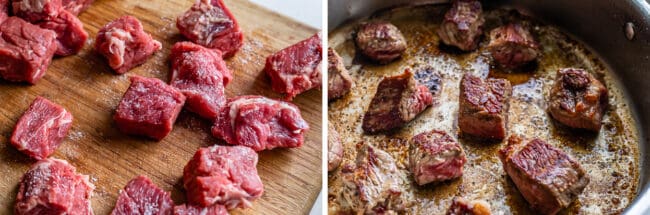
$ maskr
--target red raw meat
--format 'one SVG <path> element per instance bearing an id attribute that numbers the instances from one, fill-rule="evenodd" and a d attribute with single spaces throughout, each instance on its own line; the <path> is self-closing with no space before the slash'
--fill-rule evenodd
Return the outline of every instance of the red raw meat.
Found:
<path id="1" fill-rule="evenodd" d="M 24 174 L 21 180 L 14 208 L 14 214 L 19 215 L 50 214 L 89 215 L 93 215 L 90 199 L 95 186 L 89 182 L 89 176 L 76 173 L 76 169 L 65 160 L 53 159 L 45 159 L 34 164 L 29 171 Z"/>
<path id="2" fill-rule="evenodd" d="M 63 139 L 72 125 L 73 116 L 62 107 L 53 103 L 46 99 L 38 96 L 19 120 L 12 135 L 11 140 L 12 145 L 25 154 L 35 159 L 39 160 L 44 159 L 50 156 L 60 144 Z"/>
<path id="3" fill-rule="evenodd" d="M 206 207 L 205 207 L 194 205 L 187 205 L 183 204 L 185 205 L 179 205 L 174 207 L 174 215 L 227 215 L 229 214 L 227 210 L 224 205 L 214 204 L 210 206 Z"/>
<path id="4" fill-rule="evenodd" d="M 143 214 L 152 215 L 172 215 L 174 204 L 170 196 L 170 194 L 159 188 L 148 178 L 145 176 L 138 176 L 130 181 L 120 192 L 116 205 L 111 214 L 112 215 L 139 215 Z"/>
<path id="5" fill-rule="evenodd" d="M 139 20 L 131 16 L 124 16 L 107 24 L 99 31 L 96 39 L 95 48 L 99 53 L 105 56 L 109 63 L 110 67 L 114 69 L 118 74 L 122 74 L 139 65 L 143 64 L 155 52 L 162 48 L 161 42 L 155 40 L 148 34 L 144 30 Z"/>
<path id="6" fill-rule="evenodd" d="M 57 49 L 55 54 L 61 56 L 66 56 L 78 53 L 83 47 L 88 37 L 88 33 L 83 29 L 83 23 L 73 14 L 67 11 L 62 11 L 56 18 L 42 22 L 38 24 L 41 28 L 52 30 L 57 33 Z"/>
<path id="7" fill-rule="evenodd" d="M 224 62 L 220 51 L 206 48 L 190 42 L 179 42 L 173 46 L 170 57 L 172 70 L 171 74 L 170 85 L 176 88 L 187 97 L 186 106 L 187 109 L 211 120 L 215 119 L 220 108 L 226 104 L 226 98 L 224 88 L 229 83 L 232 78 L 232 74 Z"/>
<path id="8" fill-rule="evenodd" d="M 322 50 L 320 33 L 318 33 L 309 38 L 282 50 L 270 56 L 266 60 L 265 72 L 271 79 L 272 87 L 276 92 L 285 94 L 287 99 L 291 100 L 297 95 L 311 89 L 321 87 L 321 72 Z"/>
<path id="9" fill-rule="evenodd" d="M 45 73 L 57 48 L 55 32 L 38 27 L 16 17 L 10 17 L 0 25 L 0 74 L 5 79 L 11 81 L 23 81 L 34 84 L 40 80 Z"/>
<path id="10" fill-rule="evenodd" d="M 15 15 L 28 21 L 33 23 L 35 22 L 52 19 L 58 16 L 58 15 L 62 9 L 62 0 L 13 0 L 12 6 L 14 14 Z"/>
<path id="11" fill-rule="evenodd" d="M 288 147 L 286 148 L 300 147 L 304 141 L 304 133 L 309 129 L 309 125 L 302 117 L 298 107 L 288 102 L 279 101 L 260 96 L 241 96 L 230 99 L 224 108 L 222 108 L 212 128 L 213 136 L 223 139 L 229 144 L 247 146 L 257 151 L 268 150 L 278 147 Z"/>
<path id="12" fill-rule="evenodd" d="M 231 57 L 240 49 L 243 44 L 244 36 L 234 16 L 226 6 L 222 0 L 201 0 L 195 4 L 186 12 L 177 18 L 177 27 L 181 33 L 191 41 L 198 44 L 211 48 L 221 50 L 225 58 Z"/>
<path id="13" fill-rule="evenodd" d="M 75 15 L 75 16 L 86 10 L 94 1 L 95 0 L 62 0 L 62 4 L 65 10 L 66 10 Z"/>
<path id="14" fill-rule="evenodd" d="M 252 201 L 260 197 L 263 192 L 263 185 L 257 171 L 258 154 L 250 148 L 241 146 L 222 146 L 217 145 L 207 148 L 200 148 L 184 168 L 183 179 L 184 187 L 187 192 L 187 197 L 190 203 L 202 206 L 209 206 L 215 204 L 220 204 L 225 206 L 229 209 L 251 207 Z"/>
<path id="15" fill-rule="evenodd" d="M 131 83 L 130 87 L 124 95 L 114 115 L 114 119 L 118 128 L 125 133 L 150 137 L 157 140 L 161 140 L 171 132 L 174 123 L 186 99 L 184 95 L 162 81 L 154 78 L 148 78 L 137 76 L 130 77 Z"/>
<path id="16" fill-rule="evenodd" d="M 0 23 L 2 23 L 5 19 L 9 17 L 9 0 L 0 0 Z"/>

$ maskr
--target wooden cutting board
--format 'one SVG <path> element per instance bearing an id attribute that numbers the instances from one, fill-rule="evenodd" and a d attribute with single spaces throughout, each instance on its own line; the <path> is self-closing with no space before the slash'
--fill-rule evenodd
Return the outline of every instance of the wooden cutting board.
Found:
<path id="1" fill-rule="evenodd" d="M 64 107 L 74 115 L 73 126 L 68 135 L 52 157 L 68 160 L 80 173 L 89 175 L 96 187 L 92 200 L 93 211 L 98 215 L 109 214 L 114 206 L 119 190 L 123 188 L 129 180 L 141 174 L 149 177 L 161 188 L 172 193 L 172 197 L 177 204 L 186 202 L 181 180 L 183 168 L 199 147 L 226 143 L 211 136 L 209 130 L 211 123 L 185 111 L 181 113 L 171 134 L 159 142 L 122 134 L 115 127 L 112 116 L 117 105 L 130 83 L 128 77 L 135 74 L 169 81 L 168 54 L 173 43 L 184 40 L 175 27 L 176 17 L 192 6 L 194 0 L 142 0 L 138 1 L 118 0 L 97 0 L 88 10 L 79 16 L 91 37 L 82 52 L 74 56 L 54 59 L 43 79 L 34 86 L 0 81 L 0 214 L 11 214 L 20 178 L 35 162 L 12 147 L 8 141 L 16 122 L 36 96 L 43 96 Z M 298 149 L 280 149 L 260 152 L 258 171 L 266 189 L 263 195 L 250 209 L 230 211 L 234 214 L 308 214 L 322 186 L 321 137 L 321 90 L 312 90 L 297 97 L 294 101 L 311 127 L 307 134 L 305 144 Z M 228 97 L 242 95 L 262 95 L 273 98 L 281 97 L 271 90 L 269 78 L 262 72 L 267 55 L 315 34 L 317 30 L 249 2 L 241 0 L 226 0 L 227 4 L 237 18 L 245 34 L 245 45 L 235 56 L 227 60 L 228 67 L 234 72 L 234 80 L 227 87 Z M 93 52 L 92 48 L 98 28 L 123 15 L 133 15 L 141 21 L 146 31 L 163 44 L 163 49 L 141 66 L 124 75 L 117 75 L 111 71 L 104 59 Z"/>

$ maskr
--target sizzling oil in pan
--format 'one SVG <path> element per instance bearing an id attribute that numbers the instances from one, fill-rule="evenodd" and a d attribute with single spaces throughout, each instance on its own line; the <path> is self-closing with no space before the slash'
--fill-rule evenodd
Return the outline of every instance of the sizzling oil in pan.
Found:
<path id="1" fill-rule="evenodd" d="M 609 69 L 584 47 L 554 27 L 542 24 L 526 17 L 517 18 L 527 25 L 541 45 L 543 54 L 536 67 L 528 68 L 532 72 L 506 73 L 490 66 L 491 58 L 485 48 L 488 39 L 483 39 L 479 50 L 469 53 L 460 53 L 438 47 L 439 39 L 435 32 L 448 6 L 427 5 L 398 8 L 372 15 L 370 20 L 387 20 L 396 25 L 406 37 L 409 47 L 401 59 L 388 65 L 377 65 L 366 60 L 356 53 L 352 36 L 355 28 L 362 20 L 346 24 L 331 32 L 329 44 L 344 58 L 346 66 L 356 80 L 356 85 L 347 96 L 329 104 L 329 122 L 339 131 L 345 150 L 343 165 L 354 162 L 356 155 L 355 145 L 362 142 L 368 142 L 388 152 L 396 159 L 401 175 L 409 184 L 404 195 L 415 203 L 408 210 L 408 214 L 444 214 L 454 196 L 461 196 L 471 200 L 486 200 L 495 214 L 532 214 L 527 204 L 505 172 L 497 156 L 497 151 L 504 146 L 504 142 L 492 143 L 460 138 L 460 142 L 466 152 L 468 161 L 465 165 L 463 178 L 433 185 L 417 186 L 406 168 L 407 163 L 408 139 L 421 132 L 436 129 L 446 131 L 454 136 L 459 137 L 457 127 L 459 83 L 463 73 L 471 73 L 484 77 L 489 76 L 509 79 L 513 85 L 513 95 L 510 102 L 508 132 L 530 138 L 538 137 L 563 150 L 578 160 L 592 180 L 576 201 L 560 214 L 605 214 L 620 213 L 631 203 L 637 192 L 639 150 L 637 129 L 620 84 Z M 565 67 L 584 68 L 605 83 L 609 91 L 609 109 L 603 119 L 604 125 L 598 134 L 575 132 L 554 122 L 546 110 L 546 100 L 558 69 Z M 361 127 L 363 115 L 376 91 L 376 87 L 382 77 L 401 73 L 411 67 L 421 81 L 430 81 L 439 85 L 435 91 L 434 104 L 405 127 L 388 135 L 365 135 Z M 512 12 L 500 9 L 484 12 L 486 18 L 485 33 L 513 18 Z M 341 187 L 340 173 L 338 169 L 329 175 L 329 213 L 336 213 L 338 207 L 334 197 Z"/>

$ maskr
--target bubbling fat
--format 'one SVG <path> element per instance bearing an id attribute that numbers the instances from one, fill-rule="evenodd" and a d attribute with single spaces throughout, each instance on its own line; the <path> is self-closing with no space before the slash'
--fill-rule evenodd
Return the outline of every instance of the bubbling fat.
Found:
<path id="1" fill-rule="evenodd" d="M 586 171 L 591 179 L 585 190 L 564 212 L 571 214 L 602 214 L 621 213 L 632 201 L 637 193 L 639 170 L 638 130 L 622 86 L 612 71 L 582 44 L 572 39 L 557 28 L 537 22 L 532 18 L 522 16 L 521 22 L 529 28 L 542 47 L 542 54 L 534 71 L 528 72 L 509 73 L 490 66 L 491 58 L 485 47 L 488 39 L 484 38 L 476 52 L 460 53 L 439 49 L 436 31 L 447 7 L 443 5 L 425 5 L 391 9 L 372 15 L 372 19 L 386 20 L 396 25 L 407 39 L 408 47 L 402 58 L 388 65 L 376 65 L 358 56 L 352 37 L 355 27 L 366 19 L 347 23 L 331 32 L 329 44 L 340 54 L 357 84 L 348 95 L 329 104 L 329 120 L 339 133 L 345 150 L 342 166 L 355 162 L 357 144 L 366 142 L 386 151 L 396 159 L 398 170 L 406 173 L 408 183 L 403 196 L 413 203 L 409 209 L 408 214 L 443 214 L 451 204 L 452 198 L 458 195 L 470 200 L 483 200 L 488 202 L 495 214 L 529 214 L 533 213 L 514 185 L 508 178 L 496 153 L 506 142 L 484 143 L 479 140 L 460 137 L 459 141 L 468 155 L 462 179 L 426 186 L 417 186 L 407 169 L 408 139 L 417 134 L 435 129 L 444 131 L 458 138 L 458 111 L 459 82 L 464 73 L 471 73 L 480 77 L 495 77 L 509 79 L 514 86 L 508 116 L 508 134 L 515 134 L 530 138 L 540 138 L 561 149 L 576 159 Z M 434 106 L 429 108 L 400 130 L 390 135 L 366 135 L 361 128 L 363 116 L 382 77 L 402 73 L 406 67 L 417 73 L 419 69 L 426 68 L 440 77 L 442 89 L 434 98 Z M 603 81 L 609 91 L 609 108 L 603 119 L 603 126 L 598 134 L 581 133 L 569 130 L 555 122 L 547 112 L 547 101 L 557 70 L 566 67 L 575 67 L 584 69 Z M 342 189 L 340 168 L 329 175 L 329 208 L 332 215 L 340 211 L 335 197 Z M 507 20 L 509 12 L 503 9 L 486 12 L 486 33 Z"/>

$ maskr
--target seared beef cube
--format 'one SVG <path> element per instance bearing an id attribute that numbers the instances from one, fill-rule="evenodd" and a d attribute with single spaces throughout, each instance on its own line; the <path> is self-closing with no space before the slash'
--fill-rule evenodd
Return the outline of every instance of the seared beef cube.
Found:
<path id="1" fill-rule="evenodd" d="M 348 71 L 344 66 L 342 58 L 332 49 L 328 47 L 328 100 L 333 100 L 341 97 L 348 93 L 354 84 L 353 80 L 350 76 Z"/>
<path id="2" fill-rule="evenodd" d="M 62 0 L 13 0 L 12 7 L 14 14 L 15 15 L 27 21 L 32 23 L 55 18 L 62 10 Z"/>
<path id="3" fill-rule="evenodd" d="M 38 24 L 41 28 L 51 30 L 57 33 L 57 49 L 55 54 L 59 56 L 67 56 L 78 53 L 82 49 L 85 44 L 88 37 L 88 33 L 83 29 L 83 23 L 73 14 L 67 11 L 61 11 L 58 16 L 50 20 L 45 21 Z"/>
<path id="4" fill-rule="evenodd" d="M 533 209 L 543 214 L 556 214 L 559 210 L 568 206 L 582 192 L 589 182 L 589 177 L 578 163 L 571 157 L 564 152 L 539 139 L 533 139 L 525 144 L 520 137 L 511 136 L 508 141 L 507 146 L 499 151 L 499 157 L 507 173 L 523 196 L 529 203 Z"/>
<path id="5" fill-rule="evenodd" d="M 400 57 L 407 47 L 406 40 L 401 32 L 397 27 L 390 23 L 375 21 L 377 22 L 364 23 L 359 28 L 356 37 L 356 45 L 364 55 L 371 59 L 383 64 L 388 63 Z"/>
<path id="6" fill-rule="evenodd" d="M 493 29 L 490 33 L 490 43 L 488 44 L 488 48 L 494 60 L 501 66 L 508 69 L 513 69 L 527 64 L 535 60 L 540 54 L 539 46 L 538 44 L 528 30 L 518 24 L 508 24 L 508 25 Z"/>
<path id="7" fill-rule="evenodd" d="M 433 97 L 426 86 L 422 85 L 415 80 L 412 73 L 407 69 L 403 74 L 388 77 L 384 77 L 377 87 L 377 92 L 372 100 L 368 109 L 364 116 L 362 128 L 367 132 L 372 133 L 388 131 L 392 129 L 401 127 L 416 117 L 420 113 L 433 103 Z"/>
<path id="8" fill-rule="evenodd" d="M 119 193 L 118 199 L 111 215 L 133 215 L 140 214 L 163 215 L 170 215 L 173 211 L 174 204 L 169 193 L 161 189 L 157 186 L 146 176 L 139 176 L 128 182 L 128 184 Z"/>
<path id="9" fill-rule="evenodd" d="M 106 58 L 111 68 L 117 73 L 122 74 L 137 66 L 142 64 L 156 52 L 160 50 L 162 46 L 160 42 L 155 40 L 148 34 L 144 30 L 142 25 L 139 20 L 131 16 L 124 16 L 109 23 L 100 29 L 97 35 L 95 43 L 95 50 Z"/>
<path id="10" fill-rule="evenodd" d="M 405 184 L 401 177 L 394 160 L 391 155 L 366 143 L 361 146 L 358 150 L 356 164 L 344 167 L 341 174 L 341 178 L 343 181 L 343 190 L 338 200 L 343 209 L 354 213 L 349 214 L 395 214 L 395 212 L 403 212 L 405 209 L 405 201 L 402 196 L 404 190 Z"/>
<path id="11" fill-rule="evenodd" d="M 332 125 L 328 125 L 328 171 L 332 171 L 339 167 L 343 157 L 343 153 L 344 153 L 341 141 L 339 134 L 336 130 Z"/>
<path id="12" fill-rule="evenodd" d="M 17 17 L 8 17 L 0 26 L 0 74 L 4 79 L 9 81 L 26 82 L 34 84 L 42 78 L 47 70 L 54 54 L 57 49 L 56 38 L 56 33 L 52 31 L 43 29 L 35 25 L 33 25 Z"/>
<path id="13" fill-rule="evenodd" d="M 447 45 L 454 46 L 464 51 L 471 51 L 476 49 L 480 40 L 480 37 L 483 32 L 482 27 L 485 21 L 482 15 L 482 7 L 480 2 L 475 0 L 454 0 L 451 9 L 445 14 L 444 19 L 437 33 L 443 43 Z"/>
<path id="14" fill-rule="evenodd" d="M 462 133 L 478 137 L 492 139 L 503 139 L 506 134 L 506 129 L 509 101 L 512 92 L 512 88 L 509 81 L 502 79 L 496 79 L 490 78 L 484 80 L 470 74 L 465 74 L 462 79 L 460 85 L 459 112 L 459 119 L 458 124 Z"/>
<path id="15" fill-rule="evenodd" d="M 465 154 L 459 143 L 445 132 L 435 130 L 422 133 L 415 136 L 411 139 L 409 154 L 409 161 L 410 169 L 416 182 L 420 185 L 424 185 L 433 182 L 438 182 L 461 177 L 463 173 L 463 166 L 466 162 Z"/>
<path id="16" fill-rule="evenodd" d="M 452 202 L 452 204 L 448 210 L 446 215 L 490 215 L 491 211 L 490 207 L 488 203 L 484 201 L 468 201 L 460 197 L 455 197 Z"/>
<path id="17" fill-rule="evenodd" d="M 604 85 L 590 74 L 582 69 L 570 68 L 565 68 L 558 71 L 555 84 L 551 90 L 549 104 L 549 111 L 552 117 L 563 124 L 573 128 L 584 129 L 595 131 L 599 131 L 601 124 L 601 120 L 606 108 L 608 101 L 608 92 Z"/>

